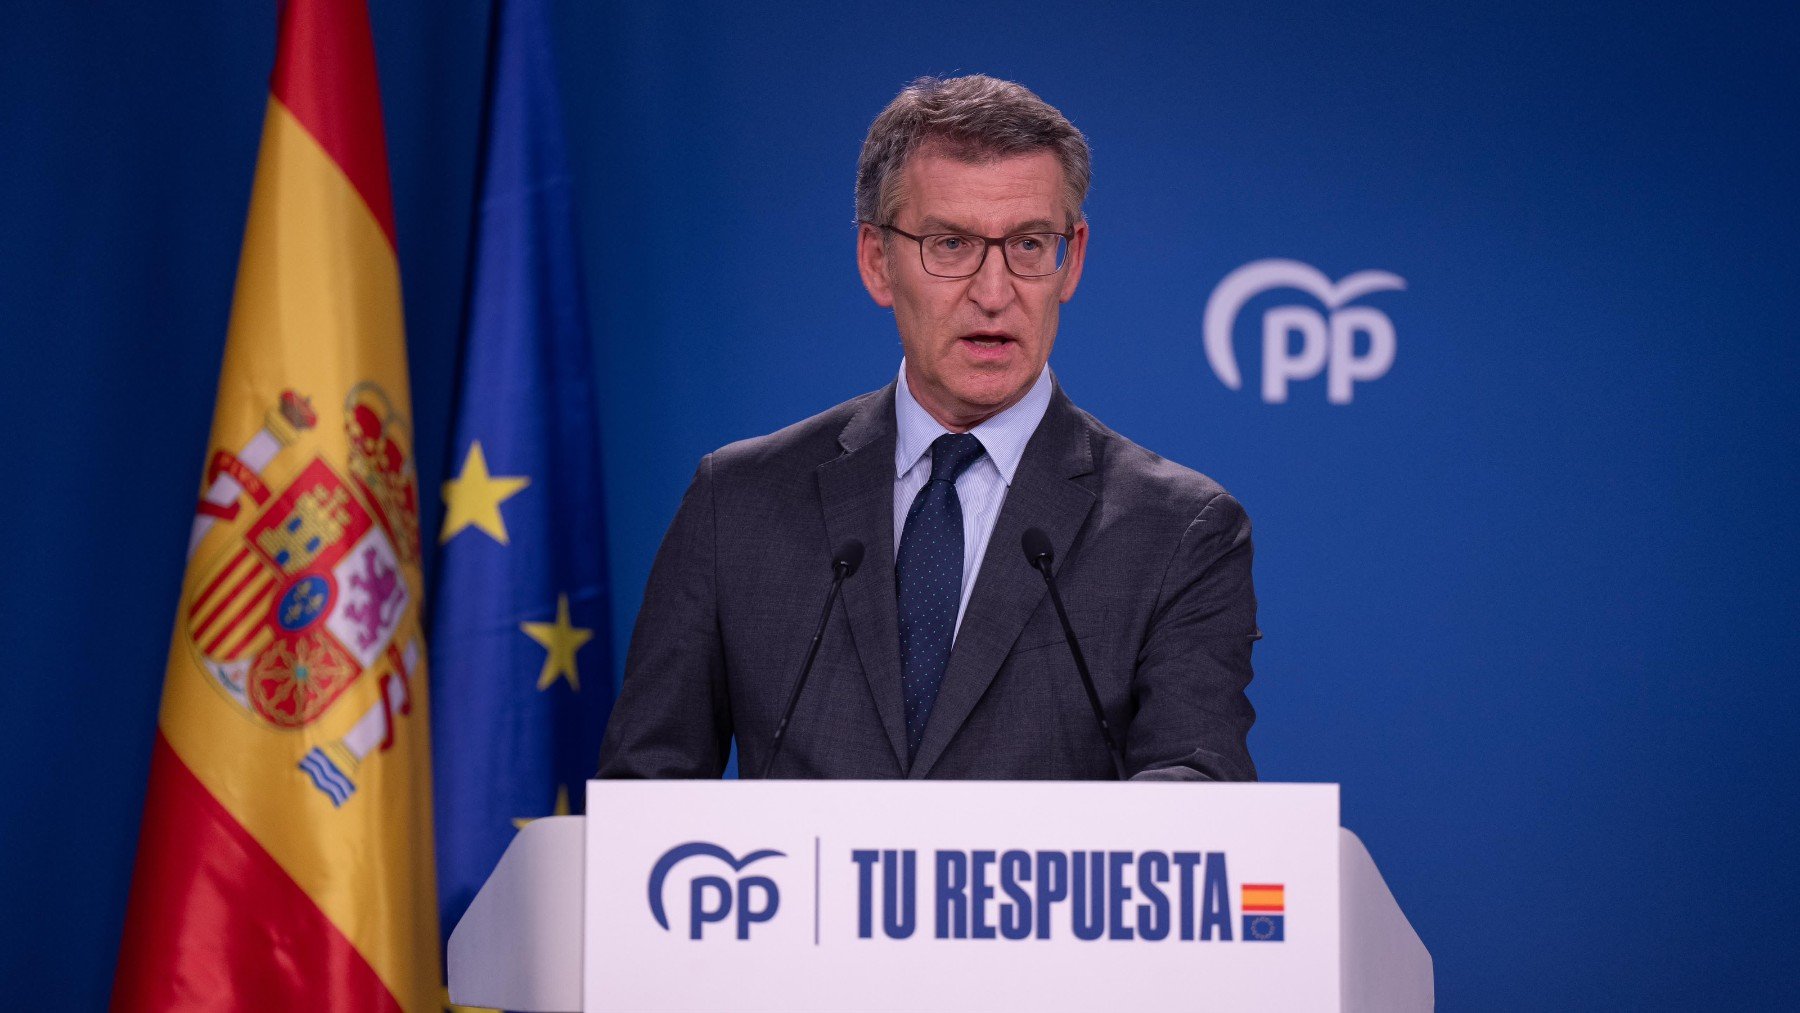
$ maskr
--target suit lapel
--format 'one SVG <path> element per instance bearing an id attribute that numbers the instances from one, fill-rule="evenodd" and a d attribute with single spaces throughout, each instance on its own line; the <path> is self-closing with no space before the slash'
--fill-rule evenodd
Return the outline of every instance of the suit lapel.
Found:
<path id="1" fill-rule="evenodd" d="M 1043 577 L 1026 563 L 1020 546 L 1024 531 L 1034 526 L 1046 532 L 1057 554 L 1058 570 L 1095 501 L 1095 492 L 1073 480 L 1094 470 L 1088 426 L 1058 385 L 1042 422 L 1025 450 L 989 540 L 978 577 L 909 778 L 925 777 L 986 691 L 1030 617 L 1047 592 Z M 891 639 L 895 645 L 895 703 L 898 707 L 897 626 Z M 892 541 L 890 517 L 886 541 Z M 892 568 L 891 543 L 887 565 Z"/>
<path id="2" fill-rule="evenodd" d="M 839 436 L 845 454 L 817 468 L 825 524 L 833 549 L 852 538 L 863 542 L 866 555 L 858 573 L 843 583 L 843 603 L 863 672 L 900 769 L 906 770 L 906 746 L 894 568 L 894 457 L 897 432 L 894 404 L 895 388 L 893 384 L 869 399 Z"/>

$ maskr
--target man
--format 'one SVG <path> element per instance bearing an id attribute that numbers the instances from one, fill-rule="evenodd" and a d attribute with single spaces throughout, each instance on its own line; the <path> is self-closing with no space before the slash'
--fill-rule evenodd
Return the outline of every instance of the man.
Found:
<path id="1" fill-rule="evenodd" d="M 858 266 L 871 297 L 894 312 L 905 356 L 896 382 L 769 436 L 733 444 L 703 459 L 654 564 L 601 757 L 600 777 L 719 777 L 735 737 L 743 774 L 762 773 L 832 578 L 834 552 L 856 540 L 866 556 L 844 587 L 770 775 L 777 777 L 1050 779 L 1115 777 L 1115 766 L 1046 590 L 1021 549 L 1022 533 L 1036 527 L 1050 538 L 1058 584 L 1128 776 L 1141 779 L 1254 779 L 1245 739 L 1255 714 L 1245 696 L 1256 632 L 1249 523 L 1240 505 L 1211 480 L 1135 446 L 1072 405 L 1047 369 L 1061 305 L 1075 294 L 1090 234 L 1081 209 L 1090 177 L 1087 142 L 1060 113 L 1017 84 L 976 76 L 915 81 L 874 121 L 863 148 L 857 177 Z"/>

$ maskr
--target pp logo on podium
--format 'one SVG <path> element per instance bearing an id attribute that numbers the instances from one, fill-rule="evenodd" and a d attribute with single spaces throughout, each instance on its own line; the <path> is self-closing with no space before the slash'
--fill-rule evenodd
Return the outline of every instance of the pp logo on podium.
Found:
<path id="1" fill-rule="evenodd" d="M 740 875 L 746 867 L 769 858 L 784 858 L 784 853 L 770 849 L 752 851 L 739 860 L 721 846 L 706 842 L 688 842 L 672 848 L 661 857 L 653 868 L 648 883 L 648 899 L 651 912 L 657 923 L 666 931 L 673 931 L 664 904 L 665 882 L 678 864 L 690 859 L 712 859 L 734 874 L 731 878 L 716 874 L 693 875 L 685 892 L 689 939 L 702 940 L 707 925 L 734 922 L 736 939 L 747 940 L 752 925 L 772 920 L 779 908 L 780 894 L 775 880 L 763 875 Z M 704 869 L 706 865 L 695 865 L 692 869 Z"/>
<path id="2" fill-rule="evenodd" d="M 1233 333 L 1241 308 L 1255 296 L 1278 289 L 1294 289 L 1314 297 L 1326 310 L 1325 314 L 1309 305 L 1284 305 L 1268 308 L 1262 319 L 1262 400 L 1271 404 L 1287 402 L 1289 381 L 1306 380 L 1327 373 L 1327 400 L 1333 404 L 1350 404 L 1355 383 L 1372 381 L 1386 374 L 1395 359 L 1396 337 L 1393 321 L 1377 308 L 1347 304 L 1370 293 L 1405 289 L 1405 280 L 1387 271 L 1370 270 L 1353 273 L 1334 283 L 1314 267 L 1294 260 L 1270 259 L 1251 262 L 1229 273 L 1214 289 L 1203 314 L 1203 343 L 1208 362 L 1222 383 L 1231 390 L 1241 389 L 1242 380 L 1233 346 Z M 1359 334 L 1367 340 L 1359 353 Z M 1299 348 L 1292 348 L 1297 335 Z"/>

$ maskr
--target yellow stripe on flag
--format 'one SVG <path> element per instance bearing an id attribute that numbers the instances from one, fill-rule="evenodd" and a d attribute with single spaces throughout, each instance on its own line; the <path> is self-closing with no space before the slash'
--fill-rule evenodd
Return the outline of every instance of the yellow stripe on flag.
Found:
<path id="1" fill-rule="evenodd" d="M 1285 887 L 1244 886 L 1242 890 L 1242 904 L 1245 908 L 1256 907 L 1284 907 Z"/>

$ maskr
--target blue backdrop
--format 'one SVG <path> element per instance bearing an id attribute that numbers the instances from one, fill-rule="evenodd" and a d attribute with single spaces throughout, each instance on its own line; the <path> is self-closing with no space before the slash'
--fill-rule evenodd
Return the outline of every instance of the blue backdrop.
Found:
<path id="1" fill-rule="evenodd" d="M 1255 520 L 1262 616 L 1252 749 L 1266 779 L 1341 781 L 1345 822 L 1365 839 L 1435 958 L 1444 1010 L 1782 1008 L 1793 1004 L 1796 678 L 1799 673 L 1794 293 L 1800 274 L 1793 5 L 1258 3 L 1103 8 L 1067 0 L 1012 5 L 966 1 L 899 5 L 563 4 L 556 24 L 600 388 L 616 649 L 621 654 L 656 544 L 699 455 L 886 383 L 899 362 L 892 320 L 863 294 L 852 266 L 851 181 L 862 132 L 900 85 L 917 74 L 978 70 L 1026 82 L 1085 129 L 1096 151 L 1089 266 L 1052 360 L 1074 399 L 1127 436 L 1216 477 L 1240 497 Z M 7 670 L 0 839 L 0 977 L 14 1001 L 91 1009 L 103 1003 L 116 949 L 185 537 L 202 459 L 273 46 L 273 5 L 8 4 L 0 44 L 0 455 L 14 491 L 0 502 L 6 552 L 0 638 Z M 374 10 L 406 295 L 423 490 L 441 483 L 478 121 L 486 4 L 389 0 Z M 1272 256 L 1306 262 L 1334 281 L 1361 270 L 1392 271 L 1406 287 L 1356 299 L 1393 323 L 1393 368 L 1331 404 L 1324 375 L 1291 384 L 1286 403 L 1264 401 L 1261 320 L 1272 307 L 1329 308 L 1293 288 L 1250 298 L 1231 333 L 1244 385 L 1228 390 L 1209 365 L 1201 337 L 1208 295 L 1236 267 Z"/>

